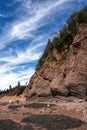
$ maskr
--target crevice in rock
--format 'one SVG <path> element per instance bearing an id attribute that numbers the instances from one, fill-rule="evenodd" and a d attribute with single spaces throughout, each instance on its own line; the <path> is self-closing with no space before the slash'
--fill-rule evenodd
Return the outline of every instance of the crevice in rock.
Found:
<path id="1" fill-rule="evenodd" d="M 63 78 L 65 79 L 67 75 L 65 74 L 67 73 L 63 73 Z"/>
<path id="2" fill-rule="evenodd" d="M 59 96 L 65 96 L 63 94 L 55 89 L 50 88 L 52 96 L 54 97 L 58 95 Z"/>
<path id="3" fill-rule="evenodd" d="M 48 77 L 43 77 L 44 80 L 48 80 L 49 82 L 53 81 L 47 78 Z"/>

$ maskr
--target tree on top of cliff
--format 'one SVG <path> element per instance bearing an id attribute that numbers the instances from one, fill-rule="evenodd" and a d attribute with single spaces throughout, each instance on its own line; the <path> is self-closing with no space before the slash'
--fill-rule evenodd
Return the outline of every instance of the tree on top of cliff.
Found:
<path id="1" fill-rule="evenodd" d="M 78 27 L 79 27 L 79 25 L 83 23 L 83 24 L 87 24 L 87 7 L 86 5 L 83 9 L 77 12 L 75 12 L 71 15 L 67 21 L 66 26 L 65 24 L 63 28 L 60 32 L 59 35 L 54 37 L 52 41 L 48 40 L 48 42 L 43 54 L 39 60 L 37 66 L 36 65 L 36 70 L 38 70 L 43 64 L 46 60 L 49 54 L 52 53 L 53 50 L 55 49 L 59 52 L 63 51 L 65 47 L 66 48 L 69 49 L 70 46 L 73 41 L 75 35 L 76 35 Z"/>

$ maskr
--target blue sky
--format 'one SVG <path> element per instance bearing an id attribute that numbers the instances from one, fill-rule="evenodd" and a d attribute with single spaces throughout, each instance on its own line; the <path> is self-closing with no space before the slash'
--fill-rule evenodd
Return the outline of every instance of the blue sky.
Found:
<path id="1" fill-rule="evenodd" d="M 62 28 L 65 23 L 67 18 L 75 11 L 77 11 L 81 9 L 86 5 L 87 5 L 87 0 L 0 0 L 0 89 L 5 89 L 9 88 L 10 83 L 13 87 L 18 83 L 16 82 L 20 81 L 22 85 L 29 81 L 30 78 L 35 71 L 35 67 L 39 58 L 42 54 L 49 38 L 52 38 L 52 33 L 57 32 Z"/>

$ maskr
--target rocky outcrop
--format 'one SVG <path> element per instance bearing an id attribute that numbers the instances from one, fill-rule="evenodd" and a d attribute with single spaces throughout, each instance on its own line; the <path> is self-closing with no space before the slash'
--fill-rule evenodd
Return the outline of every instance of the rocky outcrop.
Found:
<path id="1" fill-rule="evenodd" d="M 71 95 L 74 96 L 87 99 L 87 31 L 85 30 L 85 26 L 81 25 L 79 26 L 78 32 L 74 39 L 73 43 L 71 45 L 69 50 L 64 50 L 60 55 L 55 49 L 51 55 L 51 59 L 54 59 L 52 60 L 46 60 L 45 62 L 38 71 L 36 71 L 34 75 L 32 77 L 28 86 L 25 90 L 25 94 L 27 97 L 38 96 L 46 97 L 47 96 L 54 96 L 58 95 L 71 96 Z"/>

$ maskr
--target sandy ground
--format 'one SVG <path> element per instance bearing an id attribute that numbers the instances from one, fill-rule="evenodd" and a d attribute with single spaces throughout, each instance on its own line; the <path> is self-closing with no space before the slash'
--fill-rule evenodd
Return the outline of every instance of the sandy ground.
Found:
<path id="1" fill-rule="evenodd" d="M 4 96 L 0 98 L 0 101 L 11 101 L 9 100 L 13 101 L 17 100 L 24 101 L 26 100 L 24 96 L 25 95 L 22 95 L 18 96 Z"/>
<path id="2" fill-rule="evenodd" d="M 30 101 L 28 101 L 26 102 L 24 97 L 22 96 L 20 97 L 4 97 L 0 99 L 0 130 L 87 130 L 87 124 L 85 123 L 86 119 L 84 116 L 84 113 L 86 109 L 86 105 L 87 103 L 82 101 L 68 102 L 64 101 L 60 102 L 49 101 L 39 102 L 33 100 L 32 102 Z M 12 100 L 12 104 L 8 103 L 9 100 Z M 19 98 L 20 102 L 15 102 L 15 100 L 18 100 Z"/>

